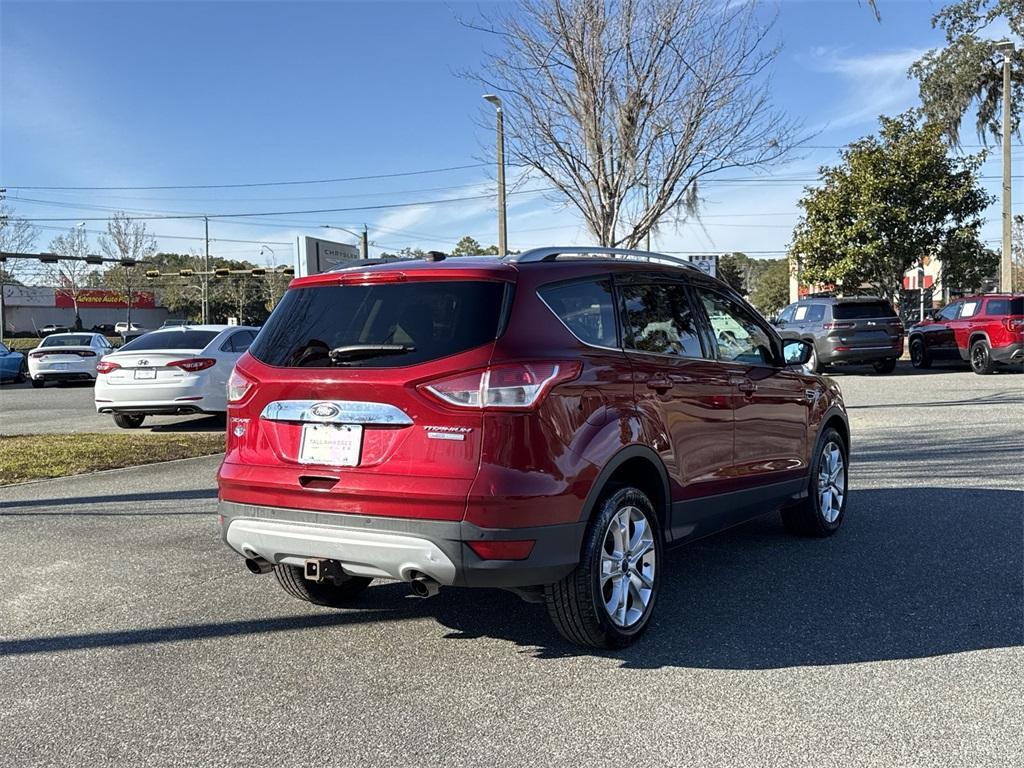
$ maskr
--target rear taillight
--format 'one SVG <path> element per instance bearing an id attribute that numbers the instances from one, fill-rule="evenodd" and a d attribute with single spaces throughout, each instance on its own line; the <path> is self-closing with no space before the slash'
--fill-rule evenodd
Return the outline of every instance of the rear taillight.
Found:
<path id="1" fill-rule="evenodd" d="M 826 322 L 821 326 L 825 330 L 834 330 L 851 329 L 855 328 L 855 323 L 849 322 Z"/>
<path id="2" fill-rule="evenodd" d="M 211 358 L 190 358 L 188 359 L 174 361 L 167 363 L 167 367 L 177 367 L 187 372 L 198 372 L 209 368 L 215 365 L 217 361 Z"/>
<path id="3" fill-rule="evenodd" d="M 244 399 L 249 392 L 254 387 L 254 383 L 241 374 L 237 370 L 233 370 L 229 378 L 227 386 L 227 399 L 229 403 L 237 403 Z"/>
<path id="4" fill-rule="evenodd" d="M 120 365 L 114 362 L 101 360 L 97 363 L 96 370 L 98 374 L 106 374 L 121 368 Z"/>
<path id="5" fill-rule="evenodd" d="M 74 352 L 81 357 L 95 357 L 96 355 L 95 351 L 84 350 Z"/>
<path id="6" fill-rule="evenodd" d="M 420 386 L 420 390 L 426 392 L 448 405 L 464 408 L 529 409 L 537 406 L 548 392 L 558 384 L 575 379 L 580 374 L 581 364 L 575 361 L 563 362 L 545 362 L 537 362 L 497 365 L 486 369 L 445 377 Z"/>
<path id="7" fill-rule="evenodd" d="M 1005 318 L 1003 322 L 1006 328 L 1011 332 L 1019 332 L 1024 331 L 1024 318 Z"/>

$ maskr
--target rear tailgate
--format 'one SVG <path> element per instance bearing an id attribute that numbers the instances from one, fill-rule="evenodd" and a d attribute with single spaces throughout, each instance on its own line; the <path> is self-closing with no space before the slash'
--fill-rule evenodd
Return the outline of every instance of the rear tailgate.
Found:
<path id="1" fill-rule="evenodd" d="M 482 411 L 448 408 L 419 387 L 430 380 L 488 365 L 509 286 L 507 280 L 427 279 L 408 278 L 385 284 L 312 285 L 290 289 L 235 371 L 252 386 L 238 404 L 229 404 L 229 449 L 220 476 L 222 497 L 237 502 L 364 514 L 461 520 L 467 495 L 479 464 Z"/>
<path id="2" fill-rule="evenodd" d="M 903 325 L 893 309 L 886 301 L 858 301 L 856 302 L 839 302 L 833 306 L 833 322 L 826 324 L 830 337 L 852 350 L 881 350 L 891 348 L 897 344 L 903 333 Z"/>

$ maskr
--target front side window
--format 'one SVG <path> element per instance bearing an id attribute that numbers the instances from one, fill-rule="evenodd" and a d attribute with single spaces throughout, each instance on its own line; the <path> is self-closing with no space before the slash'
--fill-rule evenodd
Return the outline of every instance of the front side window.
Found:
<path id="1" fill-rule="evenodd" d="M 538 292 L 543 300 L 577 338 L 586 343 L 598 346 L 616 348 L 618 346 L 614 307 L 610 282 L 606 280 L 588 280 L 542 287 Z"/>
<path id="2" fill-rule="evenodd" d="M 962 302 L 955 302 L 955 303 L 948 305 L 937 312 L 934 316 L 934 320 L 947 321 L 952 320 L 956 318 Z"/>
<path id="3" fill-rule="evenodd" d="M 638 351 L 692 358 L 703 357 L 698 328 L 685 288 L 682 284 L 648 284 L 644 285 L 627 285 L 622 288 L 626 326 L 631 338 L 629 346 Z"/>
<path id="4" fill-rule="evenodd" d="M 798 304 L 792 304 L 788 306 L 779 314 L 778 319 L 781 322 L 789 322 L 793 319 L 795 310 L 797 309 Z"/>
<path id="5" fill-rule="evenodd" d="M 697 293 L 707 315 L 718 350 L 718 359 L 727 362 L 734 362 L 755 365 L 775 365 L 775 360 L 771 338 L 748 310 L 729 298 L 706 289 L 697 288 Z"/>

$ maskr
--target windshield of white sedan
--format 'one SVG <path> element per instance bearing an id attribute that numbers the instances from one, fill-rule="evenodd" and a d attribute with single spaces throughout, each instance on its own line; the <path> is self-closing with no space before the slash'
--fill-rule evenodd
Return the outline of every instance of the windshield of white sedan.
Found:
<path id="1" fill-rule="evenodd" d="M 90 346 L 92 342 L 92 336 L 88 335 L 73 335 L 65 336 L 53 336 L 45 338 L 40 346 L 45 347 L 82 346 Z"/>
<path id="2" fill-rule="evenodd" d="M 191 330 L 189 331 L 173 331 L 149 333 L 139 337 L 121 347 L 119 351 L 168 350 L 203 349 L 218 335 L 218 331 L 205 331 Z"/>

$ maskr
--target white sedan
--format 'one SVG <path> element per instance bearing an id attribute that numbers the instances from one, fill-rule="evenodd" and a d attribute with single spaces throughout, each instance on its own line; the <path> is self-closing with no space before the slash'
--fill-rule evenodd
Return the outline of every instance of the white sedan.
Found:
<path id="1" fill-rule="evenodd" d="M 99 362 L 94 398 L 97 412 L 113 415 L 116 424 L 123 428 L 138 428 L 147 415 L 173 415 L 203 413 L 222 414 L 226 412 L 226 385 L 235 363 L 255 338 L 259 328 L 221 325 L 190 325 L 152 331 L 131 341 Z"/>
<path id="2" fill-rule="evenodd" d="M 28 368 L 32 387 L 41 388 L 48 381 L 91 381 L 97 379 L 97 365 L 100 358 L 110 352 L 112 348 L 106 337 L 101 334 L 88 332 L 78 333 L 55 333 L 44 338 L 38 347 L 28 354 Z"/>

